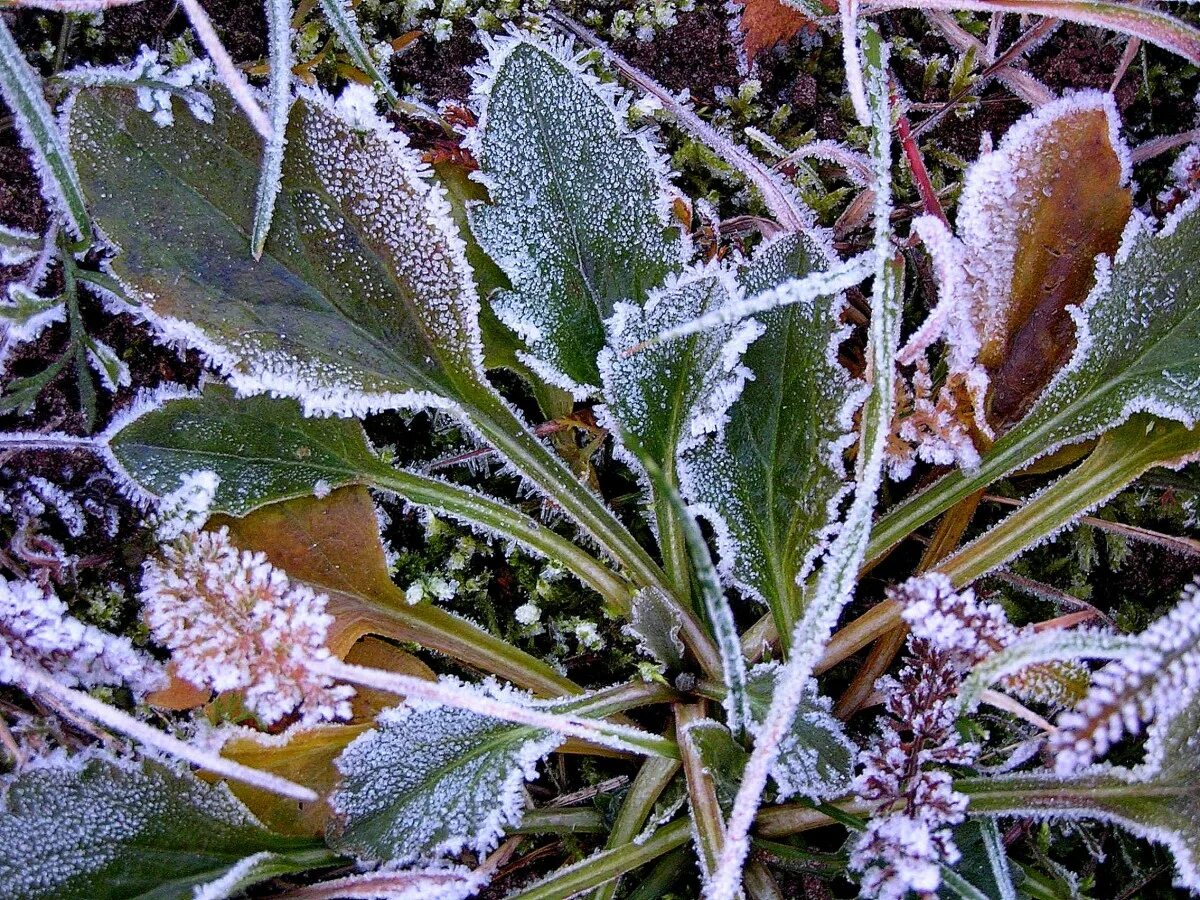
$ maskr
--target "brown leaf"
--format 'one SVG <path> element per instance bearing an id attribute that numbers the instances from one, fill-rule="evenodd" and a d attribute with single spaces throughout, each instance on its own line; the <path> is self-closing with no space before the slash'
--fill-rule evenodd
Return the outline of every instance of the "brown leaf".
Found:
<path id="1" fill-rule="evenodd" d="M 402 590 L 391 581 L 372 500 L 364 487 L 345 487 L 323 498 L 306 497 L 266 506 L 241 519 L 214 517 L 212 527 L 227 526 L 233 543 L 243 549 L 263 552 L 270 562 L 329 597 L 328 611 L 336 618 L 330 641 L 331 650 L 341 657 L 363 634 L 375 634 L 434 650 L 484 672 L 494 674 L 547 697 L 580 692 L 578 687 L 544 662 L 518 650 L 474 624 L 428 603 L 409 605 Z"/>
<path id="2" fill-rule="evenodd" d="M 194 709 L 207 703 L 212 695 L 212 690 L 199 688 L 178 676 L 174 662 L 168 662 L 166 670 L 168 685 L 146 695 L 146 702 L 151 706 L 158 709 L 177 711 Z"/>
<path id="3" fill-rule="evenodd" d="M 355 725 L 328 725 L 289 733 L 284 737 L 256 736 L 251 732 L 229 740 L 222 749 L 222 756 L 256 769 L 273 773 L 313 789 L 320 795 L 319 801 L 308 803 L 300 802 L 238 782 L 227 782 L 230 788 L 266 826 L 282 834 L 302 836 L 321 835 L 332 812 L 326 800 L 339 778 L 333 761 L 351 741 L 370 728 L 369 723 Z"/>
<path id="4" fill-rule="evenodd" d="M 803 30 L 815 31 L 816 26 L 812 17 L 780 0 L 734 0 L 742 8 L 736 23 L 737 30 L 742 36 L 742 47 L 748 64 L 752 64 L 760 54 L 795 37 Z"/>
<path id="5" fill-rule="evenodd" d="M 1025 222 L 1018 239 L 1010 299 L 1003 325 L 984 343 L 979 358 L 992 379 L 987 414 L 993 427 L 1002 432 L 1021 418 L 1055 373 L 1067 360 L 1075 348 L 1075 327 L 1066 307 L 1081 304 L 1094 285 L 1095 257 L 1115 253 L 1132 208 L 1132 191 L 1123 183 L 1121 163 L 1110 139 L 1110 121 L 1104 110 L 1091 108 L 1056 120 L 1055 127 L 1045 131 L 1038 154 L 1025 162 L 1024 176 L 1019 181 L 1017 202 Z"/>
<path id="6" fill-rule="evenodd" d="M 344 659 L 353 664 L 434 681 L 437 676 L 428 666 L 417 657 L 383 640 L 368 636 L 356 642 Z M 372 721 L 381 710 L 398 705 L 403 699 L 394 693 L 356 685 L 356 694 L 352 701 L 352 722 Z"/>

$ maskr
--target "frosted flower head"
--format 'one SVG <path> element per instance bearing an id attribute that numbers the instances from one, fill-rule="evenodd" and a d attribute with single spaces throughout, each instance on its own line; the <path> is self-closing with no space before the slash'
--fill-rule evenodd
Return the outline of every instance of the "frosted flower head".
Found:
<path id="1" fill-rule="evenodd" d="M 135 648 L 129 640 L 83 623 L 69 614 L 66 605 L 54 594 L 30 581 L 9 581 L 0 576 L 0 682 L 21 686 L 24 682 L 23 670 L 30 669 L 51 675 L 65 685 L 87 688 L 126 684 L 138 695 L 161 686 L 163 679 L 161 667 L 149 656 Z"/>
<path id="2" fill-rule="evenodd" d="M 326 598 L 304 585 L 294 584 L 261 553 L 240 551 L 230 543 L 227 528 L 219 531 L 188 535 L 164 551 L 162 559 L 148 562 L 143 573 L 141 594 L 146 620 L 156 640 L 171 649 L 179 676 L 192 684 L 218 691 L 242 690 L 246 706 L 268 725 L 296 711 L 304 724 L 349 717 L 351 689 L 313 671 L 313 666 L 331 655 L 325 644 L 332 618 L 325 610 Z"/>

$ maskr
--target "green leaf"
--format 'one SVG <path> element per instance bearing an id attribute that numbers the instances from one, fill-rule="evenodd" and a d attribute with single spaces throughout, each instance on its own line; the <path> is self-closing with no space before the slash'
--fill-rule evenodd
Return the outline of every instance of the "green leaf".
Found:
<path id="1" fill-rule="evenodd" d="M 345 485 L 361 484 L 392 492 L 412 502 L 500 534 L 560 562 L 604 596 L 619 611 L 627 608 L 631 591 L 620 578 L 581 547 L 510 507 L 468 489 L 412 472 L 394 469 L 380 460 L 369 447 L 360 424 L 352 419 L 304 418 L 296 402 L 259 395 L 238 400 L 227 387 L 209 385 L 201 396 L 170 400 L 161 407 L 143 406 L 112 424 L 105 436 L 113 459 L 142 491 L 161 496 L 176 489 L 185 473 L 207 469 L 221 476 L 212 511 L 242 516 L 271 503 L 326 492 Z"/>
<path id="2" fill-rule="evenodd" d="M 643 584 L 661 583 L 661 571 L 597 495 L 575 479 L 561 460 L 537 440 L 486 380 L 480 341 L 476 287 L 449 204 L 414 150 L 382 121 L 371 116 L 346 117 L 326 95 L 311 91 L 292 107 L 282 181 L 270 236 L 259 262 L 247 255 L 252 213 L 245 201 L 257 183 L 258 137 L 221 102 L 210 128 L 184 118 L 166 130 L 119 97 L 84 90 L 73 105 L 68 135 L 85 164 L 80 176 L 105 234 L 119 249 L 110 266 L 164 336 L 199 347 L 242 393 L 268 392 L 300 398 L 307 413 L 361 414 L 380 408 L 444 408 L 459 416 L 541 489 Z"/>
<path id="3" fill-rule="evenodd" d="M 1009 861 L 997 824 L 991 820 L 975 818 L 967 821 L 954 830 L 954 842 L 962 856 L 953 871 L 977 893 L 973 896 L 981 896 L 990 900 L 1017 900 L 1018 895 L 1013 876 L 1014 868 Z M 954 883 L 947 881 L 946 886 L 954 890 Z M 963 891 L 962 896 L 971 897 L 969 893 Z"/>
<path id="4" fill-rule="evenodd" d="M 4 21 L 0 21 L 0 94 L 11 113 L 22 143 L 33 156 L 44 194 L 51 202 L 75 237 L 91 240 L 91 231 L 87 203 L 80 188 L 79 177 L 69 149 L 53 112 L 44 97 L 41 79 L 27 61 Z"/>
<path id="5" fill-rule="evenodd" d="M 623 302 L 617 303 L 612 317 L 607 321 L 608 343 L 597 358 L 605 402 L 601 421 L 618 435 L 627 462 L 648 476 L 659 540 L 667 570 L 681 595 L 688 592 L 687 554 L 683 520 L 668 494 L 678 488 L 677 463 L 679 452 L 724 425 L 725 411 L 740 391 L 748 373 L 738 362 L 746 344 L 759 334 L 759 325 L 751 319 L 735 327 L 724 326 L 671 341 L 648 343 L 663 331 L 729 305 L 741 297 L 729 271 L 712 265 L 691 270 L 651 293 L 645 307 Z"/>
<path id="6" fill-rule="evenodd" d="M 685 496 L 716 525 L 721 573 L 746 594 L 770 605 L 780 634 L 788 635 L 798 613 L 799 591 L 796 583 L 821 545 L 821 534 L 831 517 L 831 506 L 844 490 L 844 469 L 841 456 L 851 424 L 847 421 L 855 391 L 849 376 L 836 360 L 836 342 L 841 338 L 837 304 L 815 300 L 781 307 L 756 316 L 764 332 L 747 348 L 741 363 L 752 375 L 727 413 L 728 422 L 683 452 L 681 465 Z M 805 235 L 785 236 L 762 248 L 739 276 L 747 295 L 757 295 L 827 266 L 825 254 Z"/>
<path id="7" fill-rule="evenodd" d="M 779 755 L 771 772 L 778 785 L 780 800 L 799 795 L 815 801 L 826 800 L 844 795 L 849 788 L 854 772 L 854 763 L 858 749 L 846 734 L 843 724 L 832 715 L 829 698 L 819 693 L 814 682 L 809 681 L 803 693 L 796 714 L 786 735 L 781 743 Z M 782 669 L 777 664 L 762 664 L 749 672 L 748 690 L 751 709 L 757 723 L 765 720 Z"/>
<path id="8" fill-rule="evenodd" d="M 490 46 L 490 68 L 474 92 L 484 111 L 472 140 L 493 205 L 475 207 L 471 223 L 479 242 L 509 277 L 514 289 L 498 293 L 493 304 L 501 319 L 528 343 L 534 368 L 548 380 L 584 393 L 600 383 L 596 357 L 605 343 L 604 323 L 619 300 L 642 304 L 648 293 L 681 265 L 685 245 L 669 231 L 669 209 L 664 160 L 643 135 L 630 134 L 618 110 L 615 87 L 602 84 L 559 49 L 522 37 L 501 40 Z"/>
<path id="9" fill-rule="evenodd" d="M 878 524 L 869 554 L 872 559 L 962 498 L 1059 447 L 1081 441 L 1122 424 L 1134 413 L 1143 412 L 1178 421 L 1190 428 L 1200 416 L 1200 356 L 1194 352 L 1200 338 L 1200 282 L 1194 276 L 1194 266 L 1200 254 L 1200 216 L 1191 202 L 1153 234 L 1145 217 L 1135 212 L 1114 263 L 1099 262 L 1096 285 L 1086 302 L 1073 311 L 1078 330 L 1076 352 L 1047 388 L 1027 416 L 992 447 L 976 472 L 955 471 L 887 514 Z"/>
<path id="10" fill-rule="evenodd" d="M 199 347 L 245 392 L 271 391 L 301 397 L 308 411 L 348 413 L 401 406 L 454 406 L 460 390 L 479 391 L 483 379 L 474 284 L 448 205 L 416 154 L 389 130 L 358 131 L 324 95 L 312 93 L 292 106 L 287 147 L 271 233 L 259 262 L 248 255 L 254 209 L 246 201 L 258 183 L 258 139 L 226 103 L 218 103 L 211 127 L 184 117 L 165 130 L 117 94 L 83 90 L 76 99 L 69 121 L 70 144 L 82 163 L 80 177 L 98 224 L 119 250 L 110 265 L 163 333 Z"/>
<path id="11" fill-rule="evenodd" d="M 156 763 L 97 758 L 27 771 L 9 781 L 0 820 L 0 894 L 8 898 L 55 898 L 61 900 L 114 900 L 189 898 L 202 889 L 205 897 L 226 897 L 253 883 L 279 875 L 333 864 L 337 859 L 318 841 L 278 836 L 262 828 L 223 785 L 210 785 Z"/>
<path id="12" fill-rule="evenodd" d="M 653 588 L 644 588 L 633 597 L 628 631 L 638 639 L 639 649 L 671 668 L 678 668 L 683 664 L 685 647 L 679 637 L 682 621 L 676 608 L 665 600 L 661 592 Z"/>
<path id="13" fill-rule="evenodd" d="M 519 824 L 525 804 L 524 782 L 535 777 L 537 764 L 561 743 L 561 736 L 453 708 L 406 705 L 379 715 L 377 728 L 355 740 L 336 761 L 344 780 L 331 802 L 343 821 L 331 834 L 331 846 L 361 855 L 394 862 L 439 855 L 490 851 L 507 827 Z"/>
<path id="14" fill-rule="evenodd" d="M 201 395 L 171 399 L 159 408 L 141 408 L 114 422 L 107 434 L 109 449 L 119 465 L 140 489 L 160 497 L 176 489 L 184 475 L 201 469 L 215 472 L 221 479 L 210 511 L 241 517 L 265 505 L 354 484 L 368 484 L 392 472 L 369 447 L 360 424 L 352 419 L 303 417 L 297 403 L 261 395 L 240 399 L 228 387 L 208 384 Z"/>
<path id="15" fill-rule="evenodd" d="M 726 814 L 734 801 L 749 754 L 735 739 L 733 735 L 725 725 L 712 719 L 700 719 L 686 725 L 686 734 L 698 753 L 705 772 L 712 780 L 720 806 Z"/>

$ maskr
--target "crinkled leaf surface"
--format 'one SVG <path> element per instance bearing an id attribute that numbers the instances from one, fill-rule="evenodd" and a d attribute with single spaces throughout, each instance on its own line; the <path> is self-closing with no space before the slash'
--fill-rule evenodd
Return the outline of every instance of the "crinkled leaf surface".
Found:
<path id="1" fill-rule="evenodd" d="M 253 192 L 258 174 L 258 141 L 239 116 L 221 103 L 211 127 L 182 116 L 172 128 L 161 128 L 119 93 L 87 90 L 76 98 L 69 121 L 70 146 L 82 165 L 81 180 L 98 224 L 119 250 L 111 267 L 167 335 L 200 347 L 246 391 L 274 390 L 304 399 L 308 409 L 348 412 L 370 408 L 452 402 L 461 390 L 476 390 L 483 375 L 475 290 L 462 243 L 443 196 L 403 137 L 389 130 L 359 131 L 337 114 L 327 98 L 314 94 L 297 102 L 291 112 L 283 174 L 271 234 L 260 262 L 248 254 Z"/>
<path id="2" fill-rule="evenodd" d="M 507 827 L 518 823 L 524 808 L 524 783 L 536 776 L 536 765 L 561 743 L 561 737 L 459 709 L 416 705 L 385 712 L 379 719 L 379 727 L 356 739 L 336 761 L 343 781 L 332 801 L 342 820 L 331 836 L 332 846 L 377 859 L 398 860 L 457 853 L 465 849 L 481 853 L 490 850 Z"/>
<path id="3" fill-rule="evenodd" d="M 230 894 L 258 880 L 329 864 L 335 859 L 318 841 L 277 836 L 263 828 L 223 785 L 210 785 L 155 763 L 118 762 L 95 759 L 85 762 L 31 770 L 8 781 L 0 825 L 0 894 L 9 899 L 58 897 L 62 900 L 114 900 L 191 898 L 195 889 L 230 876 Z M 265 854 L 232 874 L 230 870 L 257 854 Z"/>
<path id="4" fill-rule="evenodd" d="M 681 464 L 685 496 L 716 525 L 722 574 L 747 593 L 778 610 L 792 608 L 798 601 L 797 574 L 820 544 L 819 536 L 829 520 L 829 505 L 843 490 L 844 475 L 840 456 L 847 427 L 846 412 L 853 390 L 850 378 L 837 361 L 835 341 L 839 333 L 836 308 L 824 299 L 780 308 L 757 316 L 764 331 L 746 350 L 741 363 L 752 375 L 727 413 L 724 429 L 710 433 L 683 453 Z M 808 238 L 800 234 L 783 237 L 761 250 L 740 275 L 746 294 L 752 296 L 826 266 L 824 254 Z"/>
<path id="5" fill-rule="evenodd" d="M 561 54 L 528 40 L 507 40 L 492 48 L 489 72 L 475 91 L 482 113 L 475 139 L 477 157 L 493 203 L 475 208 L 471 219 L 475 237 L 510 279 L 513 289 L 494 296 L 494 307 L 501 320 L 525 340 L 539 370 L 563 384 L 598 386 L 596 357 L 606 341 L 603 323 L 618 301 L 640 302 L 682 264 L 683 244 L 669 229 L 663 160 L 644 138 L 629 134 L 614 106 L 613 92 Z"/>
<path id="6" fill-rule="evenodd" d="M 810 680 L 788 734 L 781 743 L 780 754 L 771 772 L 778 785 L 781 799 L 796 795 L 823 801 L 846 793 L 852 779 L 857 748 L 847 735 L 841 722 L 831 714 L 829 698 L 818 693 L 814 682 Z M 749 674 L 748 691 L 752 713 L 757 723 L 763 721 L 770 706 L 780 668 L 776 663 L 756 666 Z"/>
<path id="7" fill-rule="evenodd" d="M 369 447 L 359 422 L 349 419 L 303 417 L 296 402 L 259 395 L 238 400 L 228 387 L 207 385 L 202 396 L 174 399 L 116 429 L 109 437 L 110 450 L 123 469 L 141 488 L 161 496 L 177 488 L 183 476 L 197 470 L 212 470 L 221 478 L 211 510 L 241 517 L 266 504 L 312 494 L 318 483 L 329 489 L 370 482 L 372 474 L 390 471 Z"/>

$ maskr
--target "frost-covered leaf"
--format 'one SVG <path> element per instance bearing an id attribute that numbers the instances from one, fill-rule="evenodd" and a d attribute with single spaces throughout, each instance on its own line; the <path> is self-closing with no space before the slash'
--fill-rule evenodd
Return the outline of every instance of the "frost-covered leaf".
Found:
<path id="1" fill-rule="evenodd" d="M 939 221 L 926 216 L 915 227 L 927 237 L 941 276 L 939 305 L 920 335 L 926 341 L 942 328 L 951 344 L 952 369 L 962 371 L 976 361 L 990 378 L 985 413 L 992 428 L 1002 433 L 1021 418 L 1056 371 L 1068 360 L 1075 345 L 1075 328 L 1066 307 L 1081 303 L 1094 284 L 1096 256 L 1115 253 L 1132 206 L 1128 152 L 1118 134 L 1119 118 L 1112 95 L 1093 91 L 1075 94 L 1042 107 L 1012 126 L 996 149 L 977 160 L 968 171 L 959 204 L 957 238 L 951 238 Z"/>
<path id="2" fill-rule="evenodd" d="M 683 662 L 685 648 L 679 634 L 683 624 L 677 608 L 666 601 L 660 591 L 654 588 L 646 588 L 636 594 L 633 600 L 628 630 L 639 641 L 639 649 L 671 668 L 678 668 Z"/>
<path id="3" fill-rule="evenodd" d="M 265 140 L 260 175 L 257 187 L 251 238 L 251 253 L 257 259 L 261 257 L 274 214 L 275 202 L 280 186 L 289 112 L 292 105 L 291 81 L 292 75 L 292 57 L 291 34 L 292 6 L 290 0 L 269 0 L 265 3 L 268 28 L 268 65 L 269 73 L 267 90 L 268 114 L 273 133 Z"/>
<path id="4" fill-rule="evenodd" d="M 635 463 L 645 460 L 661 469 L 673 484 L 676 454 L 724 426 L 725 412 L 741 391 L 748 373 L 740 364 L 741 355 L 762 330 L 753 319 L 736 328 L 724 327 L 636 349 L 662 332 L 740 299 L 740 290 L 727 270 L 706 266 L 669 281 L 664 288 L 651 291 L 644 307 L 621 302 L 607 323 L 608 343 L 598 357 L 607 421 L 612 422 Z"/>
<path id="5" fill-rule="evenodd" d="M 72 156 L 54 115 L 43 95 L 41 79 L 28 63 L 4 21 L 0 21 L 0 94 L 11 113 L 22 143 L 32 155 L 34 166 L 42 185 L 43 194 L 54 206 L 70 230 L 77 238 L 91 239 L 91 226 L 86 203 Z"/>
<path id="6" fill-rule="evenodd" d="M 213 471 L 220 479 L 211 510 L 241 517 L 264 505 L 358 483 L 369 483 L 373 474 L 390 471 L 369 448 L 360 423 L 350 419 L 303 417 L 295 401 L 274 399 L 263 395 L 238 399 L 227 386 L 207 385 L 200 396 L 173 398 L 157 408 L 139 409 L 113 423 L 108 432 L 108 446 L 115 460 L 140 489 L 161 497 L 176 489 L 184 476 L 195 471 Z"/>
<path id="7" fill-rule="evenodd" d="M 849 429 L 849 408 L 855 391 L 849 376 L 836 360 L 836 344 L 841 335 L 837 304 L 817 299 L 758 314 L 763 333 L 747 348 L 741 362 L 751 375 L 728 411 L 723 430 L 706 433 L 683 452 L 681 466 L 685 497 L 716 526 L 721 573 L 749 595 L 769 604 L 784 627 L 798 615 L 797 573 L 803 572 L 820 543 L 819 537 L 830 518 L 831 504 L 843 491 L 844 473 L 841 456 Z M 826 257 L 808 236 L 788 235 L 761 249 L 739 276 L 747 295 L 756 295 L 826 266 Z"/>
<path id="8" fill-rule="evenodd" d="M 161 130 L 145 115 L 97 91 L 83 91 L 74 102 L 69 131 L 74 147 L 87 162 L 81 177 L 105 233 L 118 250 L 110 268 L 143 303 L 138 309 L 168 338 L 200 348 L 242 394 L 269 393 L 299 398 L 308 414 L 358 415 L 381 408 L 441 408 L 454 412 L 553 499 L 604 550 L 646 585 L 662 581 L 655 563 L 598 496 L 574 478 L 565 464 L 538 440 L 486 380 L 480 338 L 478 297 L 463 243 L 443 192 L 404 137 L 372 112 L 309 90 L 292 107 L 282 183 L 270 236 L 261 261 L 247 255 L 251 211 L 244 200 L 257 182 L 257 137 L 223 102 L 207 128 L 188 120 Z M 527 521 L 522 533 L 532 538 L 547 530 Z M 494 523 L 503 507 L 491 504 Z"/>
<path id="9" fill-rule="evenodd" d="M 819 693 L 813 681 L 804 693 L 794 720 L 782 743 L 772 774 L 778 785 L 781 799 L 792 796 L 800 796 L 819 801 L 843 795 L 848 790 L 854 771 L 854 762 L 858 749 L 846 734 L 842 723 L 832 715 L 830 699 Z M 748 688 L 752 712 L 757 723 L 765 719 L 781 669 L 777 664 L 763 664 L 750 671 Z"/>
<path id="10" fill-rule="evenodd" d="M 629 133 L 624 123 L 624 99 L 582 69 L 564 46 L 547 46 L 525 37 L 503 40 L 491 46 L 489 63 L 474 91 L 482 115 L 472 141 L 493 204 L 474 208 L 471 225 L 480 243 L 510 279 L 513 288 L 494 297 L 495 312 L 528 344 L 535 369 L 552 381 L 579 389 L 600 384 L 595 358 L 605 343 L 604 323 L 620 300 L 641 304 L 649 292 L 681 265 L 685 245 L 671 232 L 665 161 L 644 135 Z"/>
<path id="11" fill-rule="evenodd" d="M 1143 215 L 1135 212 L 1126 229 L 1121 248 L 1111 266 L 1103 257 L 1098 265 L 1096 286 L 1082 306 L 1070 310 L 1078 328 L 1077 347 L 1069 363 L 1056 375 L 1027 416 L 992 447 L 974 472 L 955 471 L 881 518 L 872 541 L 872 557 L 965 496 L 1061 446 L 1080 441 L 1117 426 L 1138 411 L 1176 420 L 1191 428 L 1200 416 L 1200 358 L 1194 351 L 1200 339 L 1200 282 L 1193 273 L 1200 254 L 1200 216 L 1194 203 L 1187 204 L 1154 235 Z"/>
<path id="12" fill-rule="evenodd" d="M 705 771 L 713 782 L 718 801 L 724 810 L 728 810 L 734 800 L 748 756 L 747 750 L 738 743 L 725 725 L 712 719 L 700 719 L 687 724 L 686 735 L 695 747 Z"/>
<path id="13" fill-rule="evenodd" d="M 128 900 L 132 898 L 217 898 L 229 896 L 256 881 L 334 863 L 335 859 L 318 841 L 278 836 L 261 827 L 223 785 L 210 785 L 157 764 L 94 758 L 80 759 L 30 770 L 7 781 L 0 819 L 0 895 L 14 899 L 55 897 L 61 900 Z"/>
<path id="14" fill-rule="evenodd" d="M 968 883 L 969 889 L 958 894 L 963 897 L 982 897 L 988 900 L 1018 900 L 1017 887 L 1014 883 L 1014 866 L 1009 862 L 1006 849 L 996 823 L 988 819 L 975 818 L 967 821 L 954 830 L 954 842 L 961 855 L 959 861 L 954 867 L 954 872 Z M 954 890 L 955 884 L 943 876 L 944 887 L 948 890 Z"/>
<path id="15" fill-rule="evenodd" d="M 309 93 L 290 110 L 287 150 L 271 233 L 261 261 L 248 255 L 253 210 L 246 200 L 258 184 L 258 138 L 224 103 L 218 103 L 211 127 L 184 118 L 165 130 L 117 96 L 88 89 L 76 97 L 68 123 L 72 148 L 83 162 L 80 177 L 99 225 L 118 250 L 110 265 L 164 336 L 198 347 L 245 392 L 273 391 L 302 398 L 308 411 L 351 413 L 391 406 L 454 405 L 459 387 L 479 384 L 482 373 L 475 292 L 464 250 L 442 193 L 402 136 L 374 121 L 360 131 L 325 94 Z"/>
<path id="16" fill-rule="evenodd" d="M 177 488 L 182 478 L 197 470 L 214 472 L 220 477 L 212 510 L 243 516 L 266 504 L 303 496 L 325 496 L 338 487 L 359 483 L 392 492 L 412 502 L 523 544 L 560 562 L 619 606 L 630 594 L 626 583 L 582 548 L 520 512 L 472 490 L 411 471 L 394 469 L 378 458 L 368 446 L 360 424 L 352 420 L 304 418 L 297 402 L 258 395 L 237 400 L 227 388 L 210 386 L 199 396 L 170 399 L 158 408 L 148 399 L 111 425 L 106 436 L 113 462 L 131 478 L 131 488 L 160 497 Z"/>
<path id="17" fill-rule="evenodd" d="M 332 801 L 343 822 L 331 835 L 332 846 L 361 855 L 395 862 L 468 851 L 483 853 L 493 848 L 506 828 L 518 823 L 525 805 L 524 783 L 535 777 L 538 763 L 561 743 L 562 737 L 462 710 L 421 704 L 401 707 L 381 714 L 377 727 L 352 743 L 336 761 L 343 780 Z"/>

